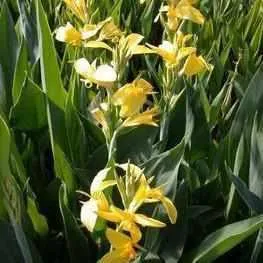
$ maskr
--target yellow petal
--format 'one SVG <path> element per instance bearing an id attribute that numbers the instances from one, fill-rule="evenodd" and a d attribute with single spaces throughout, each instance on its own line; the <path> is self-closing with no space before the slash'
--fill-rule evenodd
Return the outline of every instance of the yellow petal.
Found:
<path id="1" fill-rule="evenodd" d="M 64 1 L 69 9 L 80 19 L 84 22 L 88 19 L 87 4 L 85 0 L 64 0 Z"/>
<path id="2" fill-rule="evenodd" d="M 147 197 L 147 189 L 148 185 L 145 176 L 141 176 L 140 180 L 140 184 L 138 189 L 137 190 L 133 199 L 129 206 L 129 211 L 134 212 L 141 206 Z"/>
<path id="3" fill-rule="evenodd" d="M 182 47 L 184 48 L 180 48 L 178 52 L 178 61 L 180 61 L 187 56 L 195 52 L 196 52 L 196 48 L 192 47 Z"/>
<path id="4" fill-rule="evenodd" d="M 97 202 L 98 211 L 109 211 L 109 204 L 107 199 L 103 192 L 96 192 L 92 194 L 92 198 L 96 200 Z"/>
<path id="5" fill-rule="evenodd" d="M 170 199 L 166 197 L 163 197 L 161 200 L 162 203 L 165 209 L 172 224 L 175 224 L 177 219 L 177 210 L 176 208 Z"/>
<path id="6" fill-rule="evenodd" d="M 176 17 L 174 17 L 168 16 L 168 26 L 171 31 L 176 31 L 178 29 L 179 25 L 179 19 Z"/>
<path id="7" fill-rule="evenodd" d="M 97 215 L 106 220 L 112 222 L 117 223 L 121 222 L 121 219 L 118 214 L 117 214 L 113 212 L 102 211 L 98 210 L 100 211 L 97 211 Z"/>
<path id="8" fill-rule="evenodd" d="M 137 243 L 141 240 L 142 236 L 142 234 L 139 227 L 134 223 L 130 223 L 132 224 L 124 225 L 122 226 L 124 226 L 124 230 L 129 231 L 131 235 L 131 238 L 133 243 Z"/>
<path id="9" fill-rule="evenodd" d="M 110 228 L 107 228 L 106 232 L 106 236 L 110 243 L 113 247 L 114 248 L 119 249 L 117 248 L 122 248 L 131 242 L 131 238 L 128 236 L 122 233 L 116 231 Z"/>
<path id="10" fill-rule="evenodd" d="M 121 116 L 123 118 L 132 116 L 139 113 L 143 105 L 147 100 L 147 95 L 150 94 L 153 88 L 152 88 L 151 84 L 146 81 L 142 79 L 138 79 L 140 80 L 136 80 L 132 83 L 127 84 L 117 90 L 113 96 L 113 103 L 116 105 L 121 105 L 120 117 Z"/>
<path id="11" fill-rule="evenodd" d="M 100 41 L 89 41 L 87 42 L 86 42 L 84 46 L 90 48 L 101 48 L 106 49 L 112 52 L 113 51 L 111 47 L 104 42 Z"/>
<path id="12" fill-rule="evenodd" d="M 140 79 L 136 79 L 134 82 L 135 87 L 141 88 L 144 92 L 146 94 L 151 94 L 153 89 L 152 85 L 147 81 L 141 78 Z"/>
<path id="13" fill-rule="evenodd" d="M 128 49 L 132 52 L 133 52 L 133 51 L 139 43 L 143 40 L 144 36 L 141 35 L 136 33 L 132 33 L 127 36 L 125 40 L 126 40 L 126 44 Z"/>
<path id="14" fill-rule="evenodd" d="M 158 115 L 158 110 L 156 107 L 149 110 L 147 110 L 144 112 L 128 118 L 123 122 L 123 126 L 126 127 L 136 126 L 144 124 L 145 125 L 147 125 L 158 126 L 155 120 L 154 121 L 154 117 Z"/>
<path id="15" fill-rule="evenodd" d="M 166 226 L 166 224 L 158 220 L 151 218 L 148 217 L 142 214 L 135 214 L 135 218 L 136 222 L 137 223 L 145 227 L 152 227 L 161 228 Z"/>
<path id="16" fill-rule="evenodd" d="M 123 257 L 123 250 L 121 249 L 117 249 L 115 250 L 110 252 L 106 254 L 100 259 L 99 263 L 127 263 L 129 262 L 127 258 L 125 257 Z"/>
<path id="17" fill-rule="evenodd" d="M 86 40 L 96 35 L 99 29 L 96 25 L 90 24 L 86 24 L 81 30 L 81 35 L 83 40 Z"/>
<path id="18" fill-rule="evenodd" d="M 207 64 L 207 63 L 202 56 L 197 57 L 195 53 L 192 53 L 187 59 L 182 70 L 181 70 L 180 74 L 184 74 L 189 77 L 202 72 L 206 70 L 210 70 L 212 69 L 211 65 Z"/>
<path id="19" fill-rule="evenodd" d="M 138 45 L 133 49 L 132 53 L 133 55 L 144 54 L 150 54 L 155 53 L 154 51 L 150 49 L 143 45 Z"/>
<path id="20" fill-rule="evenodd" d="M 99 38 L 102 39 L 112 39 L 112 40 L 116 38 L 119 39 L 121 37 L 122 33 L 120 29 L 115 25 L 113 21 L 110 21 L 104 25 L 100 33 L 100 34 Z"/>
<path id="21" fill-rule="evenodd" d="M 168 64 L 175 65 L 177 64 L 177 57 L 175 47 L 171 42 L 167 41 L 164 40 L 160 46 L 156 47 L 149 44 L 146 45 L 148 46 L 165 60 Z"/>
<path id="22" fill-rule="evenodd" d="M 199 10 L 189 5 L 183 5 L 181 6 L 177 6 L 176 9 L 176 15 L 178 18 L 190 20 L 198 24 L 203 24 L 205 20 L 204 16 L 203 16 Z"/>

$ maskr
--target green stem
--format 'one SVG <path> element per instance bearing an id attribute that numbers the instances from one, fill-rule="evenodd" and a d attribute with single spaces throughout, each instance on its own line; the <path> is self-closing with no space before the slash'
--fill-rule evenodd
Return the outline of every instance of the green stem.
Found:
<path id="1" fill-rule="evenodd" d="M 170 118 L 169 114 L 170 115 L 168 111 L 164 111 L 160 124 L 160 131 L 159 140 L 160 142 L 165 140 L 168 136 L 168 131 L 170 122 Z"/>
<path id="2" fill-rule="evenodd" d="M 114 163 L 115 162 L 116 154 L 116 141 L 118 130 L 118 129 L 114 131 L 111 138 L 109 142 L 108 149 L 108 164 Z"/>

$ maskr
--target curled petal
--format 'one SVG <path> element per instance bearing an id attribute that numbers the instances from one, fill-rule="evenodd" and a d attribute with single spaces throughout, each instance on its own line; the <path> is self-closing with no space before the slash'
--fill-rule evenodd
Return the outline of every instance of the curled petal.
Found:
<path id="1" fill-rule="evenodd" d="M 119 249 L 117 248 L 121 248 L 125 246 L 131 242 L 131 238 L 128 236 L 122 233 L 116 231 L 110 228 L 107 228 L 106 232 L 106 236 L 110 243 L 113 247 L 114 248 Z"/>
<path id="2" fill-rule="evenodd" d="M 131 52 L 132 54 L 134 50 L 137 46 L 138 46 L 141 41 L 143 40 L 144 36 L 141 35 L 136 33 L 133 33 L 129 35 L 125 38 L 127 47 Z"/>
<path id="3" fill-rule="evenodd" d="M 170 199 L 166 197 L 163 197 L 161 200 L 162 203 L 165 209 L 172 224 L 175 224 L 177 219 L 177 210 L 176 208 Z"/>
<path id="4" fill-rule="evenodd" d="M 190 20 L 194 22 L 195 23 L 199 24 L 203 24 L 205 20 L 204 16 L 203 16 L 199 10 L 195 8 L 190 5 L 178 5 L 176 8 L 176 15 L 178 18 Z"/>
<path id="5" fill-rule="evenodd" d="M 110 179 L 108 177 L 109 171 L 111 170 L 110 168 L 106 168 L 106 169 L 101 170 L 94 178 L 91 184 L 90 191 L 91 195 L 92 195 L 96 192 L 101 192 L 107 188 L 111 186 L 117 185 L 116 184 L 116 180 Z"/>
<path id="6" fill-rule="evenodd" d="M 121 222 L 121 219 L 119 215 L 113 212 L 101 211 L 97 211 L 97 215 L 106 220 L 112 222 L 117 223 Z"/>
<path id="7" fill-rule="evenodd" d="M 80 218 L 83 225 L 91 232 L 93 232 L 95 226 L 97 221 L 98 215 L 97 216 L 98 206 L 97 201 L 93 199 L 91 199 L 88 201 L 83 203 L 82 207 L 81 208 Z"/>
<path id="8" fill-rule="evenodd" d="M 104 42 L 102 41 L 89 41 L 83 46 L 90 48 L 101 48 L 106 49 L 112 52 L 113 51 L 111 47 Z"/>
<path id="9" fill-rule="evenodd" d="M 158 114 L 159 113 L 157 108 L 155 107 L 153 108 L 144 112 L 128 118 L 123 122 L 123 126 L 125 127 L 129 127 L 141 125 L 143 124 L 146 125 L 158 126 L 155 120 L 154 119 Z"/>
<path id="10" fill-rule="evenodd" d="M 133 53 L 133 55 L 146 54 L 150 54 L 155 53 L 154 51 L 150 49 L 143 45 L 139 45 L 137 46 L 133 49 L 132 55 Z"/>
<path id="11" fill-rule="evenodd" d="M 125 225 L 124 226 L 124 230 L 129 231 L 131 236 L 132 242 L 135 243 L 139 242 L 141 240 L 142 236 L 142 234 L 139 227 L 134 223 L 131 224 Z"/>
<path id="12" fill-rule="evenodd" d="M 148 217 L 142 214 L 136 214 L 135 217 L 135 221 L 139 224 L 145 227 L 150 227 L 161 228 L 166 226 L 166 224 L 158 220 L 151 218 Z"/>

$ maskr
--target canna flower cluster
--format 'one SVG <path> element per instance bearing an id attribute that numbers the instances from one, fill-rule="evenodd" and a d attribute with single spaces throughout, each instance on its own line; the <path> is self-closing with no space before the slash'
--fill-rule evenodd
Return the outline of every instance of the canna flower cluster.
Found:
<path id="1" fill-rule="evenodd" d="M 142 44 L 144 36 L 134 33 L 126 34 L 119 29 L 113 22 L 110 17 L 96 24 L 89 23 L 88 7 L 85 1 L 65 1 L 67 6 L 73 13 L 81 21 L 82 27 L 77 29 L 68 22 L 66 26 L 59 27 L 56 31 L 56 39 L 71 45 L 85 48 L 98 48 L 107 50 L 110 54 L 112 58 L 110 63 L 103 63 L 99 65 L 97 59 L 90 62 L 84 57 L 77 59 L 74 63 L 75 70 L 87 87 L 91 87 L 95 85 L 106 89 L 106 96 L 102 97 L 102 102 L 94 107 L 91 112 L 95 120 L 102 128 L 109 145 L 112 138 L 113 133 L 121 128 L 142 125 L 150 125 L 157 126 L 156 117 L 158 114 L 158 106 L 149 107 L 145 109 L 145 105 L 148 101 L 147 99 L 149 95 L 153 94 L 153 88 L 151 84 L 142 78 L 137 78 L 131 83 L 121 85 L 128 62 L 134 55 L 155 53 L 154 51 Z"/>
<path id="2" fill-rule="evenodd" d="M 174 36 L 173 41 L 171 42 L 164 40 L 160 46 L 156 47 L 149 44 L 148 45 L 153 51 L 162 57 L 165 62 L 166 66 L 167 67 L 177 71 L 180 75 L 184 74 L 188 77 L 190 77 L 204 71 L 212 69 L 212 65 L 208 64 L 202 56 L 197 56 L 196 53 L 197 52 L 196 48 L 191 46 L 187 46 L 187 42 L 189 42 L 193 36 L 189 34 L 184 35 L 179 29 Z"/>
<path id="3" fill-rule="evenodd" d="M 86 0 L 64 0 L 67 7 L 75 16 L 79 21 L 78 26 L 74 26 L 69 22 L 65 25 L 59 27 L 56 31 L 56 39 L 61 42 L 64 42 L 71 45 L 76 46 L 93 46 L 95 43 L 95 47 L 100 47 L 99 43 L 103 40 L 110 40 L 114 42 L 118 40 L 122 34 L 121 30 L 115 25 L 111 18 L 108 18 L 96 24 L 92 23 L 90 18 L 88 4 Z"/>
<path id="4" fill-rule="evenodd" d="M 82 203 L 81 212 L 81 223 L 96 237 L 98 233 L 104 233 L 111 246 L 109 252 L 100 259 L 101 263 L 120 262 L 125 263 L 134 260 L 144 249 L 141 245 L 143 237 L 142 229 L 146 227 L 161 228 L 166 227 L 166 223 L 150 217 L 145 214 L 143 209 L 145 205 L 149 204 L 153 205 L 160 204 L 166 212 L 171 223 L 175 225 L 177 217 L 177 211 L 172 201 L 164 195 L 164 185 L 152 187 L 153 178 L 147 179 L 142 169 L 130 163 L 122 164 L 116 164 L 116 156 L 117 148 L 116 143 L 117 137 L 123 129 L 140 125 L 158 126 L 157 117 L 160 118 L 159 141 L 164 149 L 169 128 L 170 115 L 178 98 L 183 91 L 176 88 L 176 80 L 180 77 L 185 76 L 189 78 L 205 71 L 211 71 L 212 67 L 198 51 L 195 46 L 196 40 L 192 34 L 184 33 L 184 21 L 189 20 L 200 25 L 204 23 L 205 18 L 195 6 L 197 0 L 168 0 L 166 5 L 161 5 L 160 14 L 165 26 L 164 39 L 160 45 L 156 46 L 149 43 L 143 44 L 144 36 L 139 34 L 123 32 L 113 21 L 111 16 L 102 21 L 94 22 L 88 5 L 89 1 L 83 0 L 64 0 L 68 10 L 78 19 L 75 26 L 69 22 L 56 30 L 56 39 L 76 48 L 82 56 L 74 61 L 74 68 L 84 86 L 88 88 L 96 88 L 98 94 L 89 107 L 90 119 L 96 123 L 102 130 L 105 136 L 108 153 L 108 162 L 105 168 L 96 175 L 90 187 L 89 200 Z M 130 60 L 133 56 L 142 54 L 161 57 L 163 61 L 157 73 L 161 75 L 159 88 L 160 92 L 159 101 L 155 96 L 155 88 L 139 74 L 133 81 L 127 82 L 127 70 Z M 85 57 L 88 49 L 98 49 L 103 51 L 101 58 L 96 57 L 92 59 Z M 146 0 L 140 0 L 141 4 L 145 4 Z"/>
<path id="5" fill-rule="evenodd" d="M 175 31 L 177 31 L 180 24 L 182 20 L 189 20 L 195 23 L 203 25 L 202 24 L 204 23 L 205 19 L 201 12 L 196 8 L 193 6 L 199 1 L 197 0 L 168 0 L 168 5 L 162 6 L 161 10 L 159 11 L 164 12 L 167 14 L 167 24 L 170 30 Z"/>
<path id="6" fill-rule="evenodd" d="M 129 163 L 124 164 L 118 164 L 113 168 L 107 168 L 99 172 L 94 179 L 90 188 L 90 199 L 82 203 L 81 214 L 81 223 L 91 232 L 99 231 L 102 225 L 106 230 L 106 236 L 111 245 L 110 252 L 103 256 L 100 263 L 117 262 L 129 262 L 135 259 L 141 249 L 139 243 L 142 238 L 141 228 L 147 227 L 162 228 L 166 226 L 165 223 L 150 217 L 139 211 L 143 205 L 150 203 L 152 204 L 161 203 L 167 213 L 171 223 L 175 225 L 177 217 L 177 211 L 171 200 L 164 195 L 163 186 L 155 187 L 151 187 L 152 178 L 147 180 L 141 168 Z M 117 207 L 108 193 L 113 191 L 113 187 L 116 187 L 120 196 L 122 203 L 122 207 Z M 116 225 L 115 230 L 106 226 L 108 222 Z M 119 175 L 118 169 L 122 170 L 123 176 Z"/>

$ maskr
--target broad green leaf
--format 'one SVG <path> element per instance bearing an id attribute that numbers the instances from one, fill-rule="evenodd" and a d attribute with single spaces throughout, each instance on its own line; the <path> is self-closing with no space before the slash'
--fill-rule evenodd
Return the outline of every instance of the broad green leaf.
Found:
<path id="1" fill-rule="evenodd" d="M 189 262 L 196 263 L 202 263 L 211 262 L 216 259 L 220 256 L 227 252 L 253 234 L 263 226 L 263 215 L 258 216 L 254 217 L 227 225 L 211 234 L 203 241 L 202 241 L 200 245 L 194 253 Z"/>
<path id="2" fill-rule="evenodd" d="M 54 44 L 46 15 L 40 1 L 36 0 L 38 32 L 39 41 L 41 72 L 41 77 L 44 91 L 46 94 L 48 99 L 47 104 L 47 113 L 51 143 L 53 153 L 55 170 L 58 177 L 65 181 L 69 190 L 73 192 L 75 188 L 74 177 L 70 165 L 66 156 L 68 149 L 66 133 L 65 120 L 66 90 L 64 90 L 61 79 Z"/>
<path id="3" fill-rule="evenodd" d="M 234 169 L 234 174 L 235 176 L 239 176 L 240 169 L 241 169 L 244 158 L 244 136 L 242 135 L 240 139 L 236 153 Z M 234 199 L 235 191 L 235 187 L 233 183 L 232 182 L 230 189 L 228 200 L 226 208 L 226 217 L 228 218 L 230 214 L 232 207 Z"/>
<path id="4" fill-rule="evenodd" d="M 117 158 L 118 162 L 127 162 L 129 159 L 132 163 L 139 164 L 149 159 L 153 151 L 153 144 L 155 140 L 157 134 L 157 130 L 155 127 L 147 126 L 139 126 L 141 127 L 132 128 L 125 133 L 120 135 L 117 139 Z"/>
<path id="5" fill-rule="evenodd" d="M 51 32 L 49 27 L 47 18 L 41 3 L 39 0 L 36 0 L 37 4 L 37 12 L 38 32 L 40 53 L 41 73 L 41 77 L 43 85 L 44 90 L 51 102 L 55 105 L 61 110 L 65 110 L 66 91 L 64 90 L 60 75 L 60 72 L 57 60 L 56 52 Z"/>
<path id="6" fill-rule="evenodd" d="M 74 83 L 70 88 L 67 98 L 65 113 L 66 124 L 67 132 L 67 137 L 69 145 L 71 160 L 75 167 L 81 168 L 85 167 L 85 163 L 87 159 L 88 149 L 87 139 L 86 136 L 84 127 L 81 121 L 78 113 L 74 103 L 75 90 Z"/>
<path id="7" fill-rule="evenodd" d="M 115 0 L 111 10 L 109 11 L 109 15 L 112 16 L 113 19 L 116 24 L 118 25 L 120 24 L 121 16 L 121 9 L 123 2 L 123 0 Z"/>
<path id="8" fill-rule="evenodd" d="M 146 2 L 146 5 L 143 12 L 140 17 L 140 21 L 143 26 L 142 29 L 142 34 L 143 34 L 145 38 L 149 38 L 148 37 L 151 32 L 153 24 L 154 17 L 155 11 L 154 13 L 155 5 L 156 5 L 154 0 L 151 0 Z"/>
<path id="9" fill-rule="evenodd" d="M 39 49 L 37 35 L 36 13 L 34 2 L 35 1 L 31 1 L 30 12 L 29 11 L 26 6 L 26 0 L 17 0 L 17 4 L 19 9 L 20 17 L 20 22 L 21 30 L 25 39 L 26 39 L 26 42 L 31 63 L 34 64 L 39 58 Z"/>
<path id="10" fill-rule="evenodd" d="M 17 102 L 12 109 L 10 118 L 13 126 L 17 129 L 26 131 L 31 130 L 38 129 L 42 128 L 47 125 L 46 106 L 45 100 L 45 96 L 42 90 L 30 79 L 26 79 L 21 88 L 21 91 L 18 98 L 17 97 Z"/>
<path id="11" fill-rule="evenodd" d="M 251 192 L 252 192 L 260 198 L 263 199 L 263 146 L 262 142 L 263 138 L 263 131 L 262 127 L 259 123 L 258 125 L 259 120 L 259 116 L 255 115 L 252 131 L 251 136 L 250 158 L 249 175 L 249 188 Z"/>
<path id="12" fill-rule="evenodd" d="M 6 123 L 0 114 L 0 146 L 1 144 L 0 151 L 0 178 L 2 178 L 10 174 L 9 159 L 10 148 L 11 142 L 10 134 L 9 129 Z"/>
<path id="13" fill-rule="evenodd" d="M 242 180 L 242 179 L 236 176 L 234 176 L 231 174 L 230 173 L 230 178 L 234 185 L 236 189 L 240 196 L 250 209 L 258 213 L 259 214 L 263 213 L 263 201 L 252 192 L 250 191 L 246 185 Z"/>
<path id="14" fill-rule="evenodd" d="M 3 83 L 5 88 L 6 104 L 8 110 L 11 105 L 12 101 L 12 88 L 13 78 L 17 56 L 18 50 L 18 43 L 14 27 L 14 23 L 12 17 L 10 13 L 7 5 L 4 0 L 4 3 L 0 12 L 0 64 L 2 68 L 2 73 L 4 77 L 4 81 Z"/>
<path id="15" fill-rule="evenodd" d="M 8 163 L 9 159 L 10 145 L 10 135 L 9 130 L 5 122 L 0 115 L 0 146 L 1 144 L 0 151 L 0 196 L 1 200 L 0 201 L 0 217 L 5 217 L 6 215 L 6 210 L 4 206 L 4 195 L 2 187 L 2 183 L 5 176 L 9 174 L 10 174 L 10 169 Z"/>
<path id="16" fill-rule="evenodd" d="M 13 86 L 12 90 L 12 94 L 13 104 L 16 104 L 19 98 L 23 85 L 24 82 L 26 78 L 28 67 L 28 62 L 27 51 L 24 38 L 22 41 L 19 52 L 15 69 L 14 76 Z"/>
<path id="17" fill-rule="evenodd" d="M 261 65 L 257 72 L 256 72 L 247 89 L 241 102 L 235 117 L 232 124 L 229 135 L 230 142 L 229 143 L 229 152 L 232 156 L 233 149 L 238 142 L 239 139 L 244 128 L 248 129 L 252 128 L 252 122 L 256 112 L 258 111 L 258 114 L 260 114 L 262 110 L 261 106 L 263 102 L 263 89 L 261 88 L 261 84 L 263 80 L 263 65 Z"/>
<path id="18" fill-rule="evenodd" d="M 150 177 L 153 176 L 155 177 L 156 185 L 164 185 L 164 190 L 165 194 L 170 194 L 171 196 L 175 196 L 178 180 L 178 171 L 184 154 L 185 148 L 185 143 L 183 139 L 182 142 L 175 147 L 169 150 L 151 158 L 151 159 L 144 163 L 143 166 L 146 175 Z"/>

